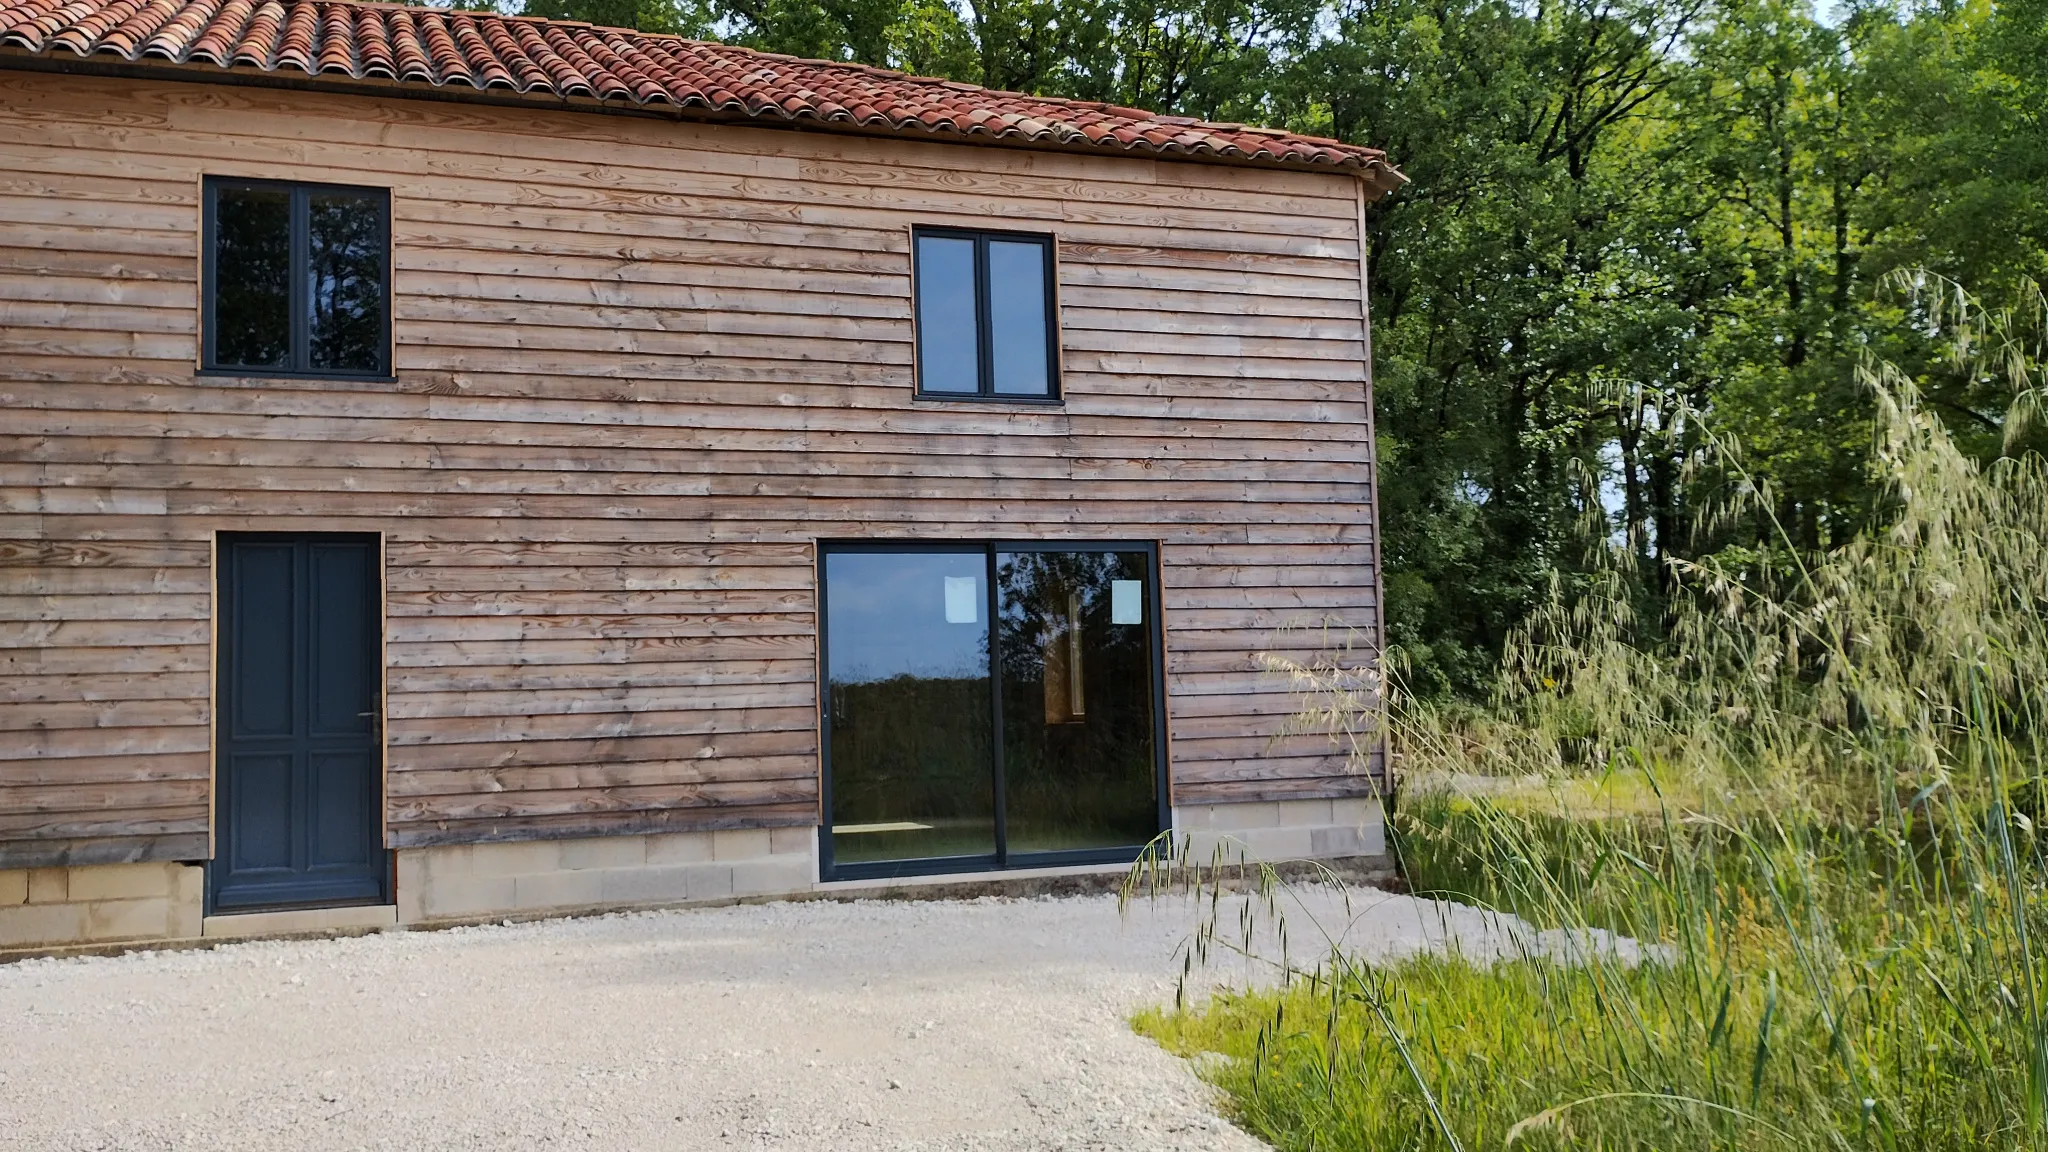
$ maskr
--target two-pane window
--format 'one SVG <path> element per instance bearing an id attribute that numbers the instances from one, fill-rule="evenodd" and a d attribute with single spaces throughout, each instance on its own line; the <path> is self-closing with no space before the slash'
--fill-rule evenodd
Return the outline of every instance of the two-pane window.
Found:
<path id="1" fill-rule="evenodd" d="M 1043 235 L 918 227 L 914 232 L 919 394 L 935 397 L 1049 401 L 1058 399 L 1058 338 L 1055 306 L 1053 237 Z"/>
<path id="2" fill-rule="evenodd" d="M 209 179 L 205 185 L 203 368 L 210 370 L 259 374 L 386 377 L 390 375 L 390 216 L 387 190 L 267 181 Z"/>

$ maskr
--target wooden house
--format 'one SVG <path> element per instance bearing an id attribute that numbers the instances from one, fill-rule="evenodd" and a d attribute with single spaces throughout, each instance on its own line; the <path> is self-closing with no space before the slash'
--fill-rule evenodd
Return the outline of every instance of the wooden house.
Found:
<path id="1" fill-rule="evenodd" d="M 1402 179 L 1376 151 L 1283 132 L 1012 93 L 583 24 L 330 0 L 0 0 L 0 949 L 404 923 L 774 895 L 928 875 L 1118 867 L 1169 828 L 1202 850 L 1227 833 L 1260 857 L 1378 854 L 1377 766 L 1287 722 L 1300 703 L 1257 654 L 1335 649 L 1369 668 L 1380 631 L 1363 223 L 1368 205 Z"/>

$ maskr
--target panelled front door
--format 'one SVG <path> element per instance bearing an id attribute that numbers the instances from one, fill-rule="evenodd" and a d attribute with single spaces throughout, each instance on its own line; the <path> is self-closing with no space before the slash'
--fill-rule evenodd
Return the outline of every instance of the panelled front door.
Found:
<path id="1" fill-rule="evenodd" d="M 389 869 L 381 834 L 380 616 L 377 538 L 336 534 L 222 534 L 219 548 L 216 854 L 208 870 L 210 907 L 216 911 L 387 902 Z"/>

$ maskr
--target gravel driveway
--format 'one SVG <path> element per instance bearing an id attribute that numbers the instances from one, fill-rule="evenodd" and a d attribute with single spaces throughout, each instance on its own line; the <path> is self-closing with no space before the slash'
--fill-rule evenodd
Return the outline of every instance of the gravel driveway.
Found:
<path id="1" fill-rule="evenodd" d="M 1183 1063 L 1127 1029 L 1129 1011 L 1170 998 L 1194 912 L 1184 902 L 1138 906 L 1121 918 L 1112 896 L 954 902 L 792 902 L 317 941 L 243 943 L 214 949 L 0 965 L 0 1150 L 353 1148 L 852 1149 L 1255 1149 L 1263 1146 L 1216 1117 L 1212 1096 Z M 1426 947 L 1446 930 L 1429 903 L 1377 892 L 1356 893 L 1365 913 L 1348 934 L 1362 950 L 1383 953 Z"/>

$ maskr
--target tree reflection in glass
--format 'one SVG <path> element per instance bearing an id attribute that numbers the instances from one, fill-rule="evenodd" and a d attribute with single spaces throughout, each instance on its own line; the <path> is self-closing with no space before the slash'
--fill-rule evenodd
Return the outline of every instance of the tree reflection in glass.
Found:
<path id="1" fill-rule="evenodd" d="M 1152 665 L 1145 552 L 1016 552 L 997 555 L 1007 842 L 1010 854 L 1142 845 L 1157 831 Z"/>
<path id="2" fill-rule="evenodd" d="M 384 239 L 385 231 L 383 198 L 348 192 L 313 192 L 308 203 L 309 354 L 312 369 L 372 373 L 384 367 L 383 309 L 385 293 Z"/>
<path id="3" fill-rule="evenodd" d="M 996 852 L 985 552 L 839 552 L 826 554 L 828 695 L 832 781 L 832 852 L 837 863 L 963 856 L 991 856 Z"/>
<path id="4" fill-rule="evenodd" d="M 291 194 L 288 189 L 262 187 L 230 188 L 219 191 L 214 226 L 213 363 L 224 367 L 285 368 L 291 351 Z"/>

